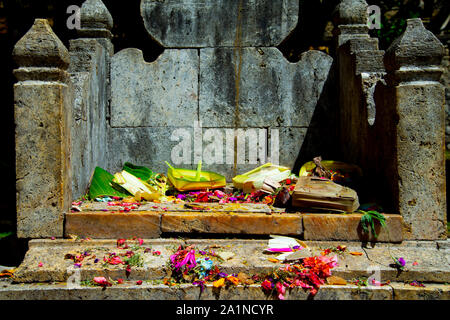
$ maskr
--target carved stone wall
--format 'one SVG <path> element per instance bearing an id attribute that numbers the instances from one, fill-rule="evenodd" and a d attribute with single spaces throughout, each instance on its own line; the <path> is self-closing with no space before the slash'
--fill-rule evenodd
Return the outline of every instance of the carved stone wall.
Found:
<path id="1" fill-rule="evenodd" d="M 142 0 L 141 13 L 148 31 L 165 49 L 155 62 L 146 62 L 138 49 L 126 49 L 116 53 L 112 59 L 111 78 L 112 95 L 111 104 L 111 125 L 109 144 L 113 156 L 109 157 L 109 170 L 117 171 L 125 160 L 146 165 L 157 171 L 165 172 L 167 168 L 163 161 L 171 161 L 179 167 L 194 167 L 199 160 L 203 160 L 205 168 L 225 175 L 229 181 L 235 175 L 270 161 L 291 167 L 295 165 L 317 106 L 324 95 L 324 84 L 328 80 L 333 59 L 320 51 L 305 52 L 298 63 L 289 63 L 275 46 L 281 43 L 296 26 L 298 18 L 298 1 L 277 0 L 200 2 L 191 0 L 162 2 Z M 248 137 L 244 155 L 237 154 L 238 144 L 246 133 Z M 185 143 L 187 154 L 173 157 L 173 151 L 181 143 Z M 213 147 L 212 142 L 220 154 L 212 155 L 213 161 L 205 154 Z M 196 123 L 203 127 L 196 136 L 193 128 Z M 176 132 L 183 132 L 187 135 L 183 138 Z"/>

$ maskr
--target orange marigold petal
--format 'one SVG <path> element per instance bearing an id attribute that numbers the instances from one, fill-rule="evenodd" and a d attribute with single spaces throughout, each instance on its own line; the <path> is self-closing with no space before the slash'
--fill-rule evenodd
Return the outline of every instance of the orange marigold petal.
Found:
<path id="1" fill-rule="evenodd" d="M 227 279 L 228 280 L 234 284 L 234 285 L 238 285 L 239 283 L 239 279 L 233 276 L 228 276 Z"/>

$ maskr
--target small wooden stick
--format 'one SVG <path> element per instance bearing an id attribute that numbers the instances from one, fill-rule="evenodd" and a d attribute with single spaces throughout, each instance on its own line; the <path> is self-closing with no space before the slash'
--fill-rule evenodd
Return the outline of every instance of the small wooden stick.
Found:
<path id="1" fill-rule="evenodd" d="M 316 166 L 313 170 L 313 175 L 318 177 L 330 179 L 331 177 L 331 172 L 324 167 L 321 163 L 322 159 L 321 156 L 320 156 L 313 158 L 313 161 Z"/>

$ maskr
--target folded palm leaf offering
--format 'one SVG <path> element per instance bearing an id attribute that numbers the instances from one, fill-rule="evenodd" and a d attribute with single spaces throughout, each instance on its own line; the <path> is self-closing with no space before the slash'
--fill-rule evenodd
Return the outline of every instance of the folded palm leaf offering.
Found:
<path id="1" fill-rule="evenodd" d="M 198 163 L 197 170 L 192 170 L 172 167 L 168 162 L 165 163 L 169 166 L 168 173 L 168 177 L 170 181 L 173 185 L 178 191 L 187 191 L 194 190 L 211 189 L 222 188 L 226 186 L 226 181 L 225 177 L 219 174 L 213 172 L 205 171 L 201 171 L 201 162 Z"/>
<path id="2" fill-rule="evenodd" d="M 296 207 L 320 209 L 328 209 L 340 211 L 351 212 L 356 211 L 359 207 L 358 195 L 355 191 L 347 187 L 342 186 L 328 179 L 315 177 L 300 176 L 294 190 L 292 197 L 292 205 Z"/>
<path id="3" fill-rule="evenodd" d="M 257 190 L 261 190 L 266 184 L 268 188 L 269 187 L 277 186 L 277 183 L 287 179 L 291 174 L 291 172 L 289 168 L 274 165 L 270 163 L 267 163 L 255 169 L 241 175 L 239 175 L 233 178 L 233 184 L 235 188 L 240 189 L 244 191 L 244 193 L 249 193 L 253 192 Z"/>
<path id="4" fill-rule="evenodd" d="M 141 195 L 146 200 L 150 200 L 146 198 L 152 199 L 152 200 L 164 197 L 169 187 L 168 184 L 167 177 L 164 175 L 159 173 L 155 173 L 146 167 L 142 166 L 137 166 L 127 162 L 123 165 L 123 170 L 142 180 L 144 185 L 151 191 L 150 195 Z M 138 199 L 140 194 L 134 194 Z"/>
<path id="5" fill-rule="evenodd" d="M 164 175 L 160 174 L 154 173 L 148 168 L 140 166 L 136 166 L 130 163 L 126 162 L 123 167 L 122 171 L 115 174 L 114 176 L 102 168 L 97 167 L 92 176 L 88 195 L 91 200 L 101 197 L 108 196 L 115 196 L 123 198 L 133 195 L 139 202 L 143 199 L 149 201 L 158 200 L 164 197 L 167 190 L 168 190 L 167 179 Z"/>
<path id="6" fill-rule="evenodd" d="M 358 209 L 359 205 L 357 193 L 348 187 L 340 185 L 334 182 L 332 176 L 333 171 L 323 166 L 320 157 L 316 157 L 314 161 L 315 167 L 305 165 L 298 181 L 289 168 L 267 163 L 244 174 L 239 175 L 233 178 L 234 188 L 226 188 L 226 178 L 216 172 L 202 171 L 202 163 L 198 163 L 197 170 L 193 170 L 173 167 L 167 162 L 168 168 L 167 178 L 162 174 L 155 173 L 147 167 L 134 165 L 128 162 L 125 163 L 121 171 L 113 175 L 97 166 L 92 177 L 88 195 L 91 200 L 106 202 L 118 198 L 134 197 L 137 202 L 144 200 L 154 202 L 169 201 L 208 202 L 231 203 L 261 203 L 268 204 L 281 208 L 295 207 L 353 212 Z M 170 190 L 170 196 L 165 196 L 170 187 L 177 190 Z M 209 191 L 213 189 L 220 189 L 225 188 L 221 190 Z M 328 165 L 336 162 L 325 163 Z M 341 163 L 337 164 L 342 168 Z"/>
<path id="7" fill-rule="evenodd" d="M 150 184 L 149 181 L 144 181 L 131 174 L 125 170 L 114 175 L 113 182 L 119 185 L 125 189 L 129 192 L 139 201 L 142 199 L 149 201 L 157 200 L 164 196 L 167 189 L 164 183 L 158 184 Z"/>
<path id="8" fill-rule="evenodd" d="M 127 197 L 131 195 L 128 192 L 119 186 L 115 185 L 113 182 L 114 176 L 110 173 L 100 167 L 96 167 L 92 176 L 89 189 L 88 195 L 91 200 L 93 200 L 99 197 L 108 196 Z"/>

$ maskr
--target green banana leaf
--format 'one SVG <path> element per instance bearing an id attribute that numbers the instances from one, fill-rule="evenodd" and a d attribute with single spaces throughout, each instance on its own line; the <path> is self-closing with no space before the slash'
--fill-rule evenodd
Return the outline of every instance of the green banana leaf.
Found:
<path id="1" fill-rule="evenodd" d="M 131 195 L 127 191 L 113 183 L 112 182 L 114 176 L 105 170 L 99 167 L 96 167 L 93 174 L 91 181 L 88 195 L 91 200 L 103 196 L 110 196 L 127 197 Z"/>
<path id="2" fill-rule="evenodd" d="M 143 166 L 138 166 L 128 162 L 125 162 L 125 163 L 122 170 L 126 171 L 131 174 L 145 181 L 149 180 L 153 175 L 153 171 L 148 168 Z"/>

